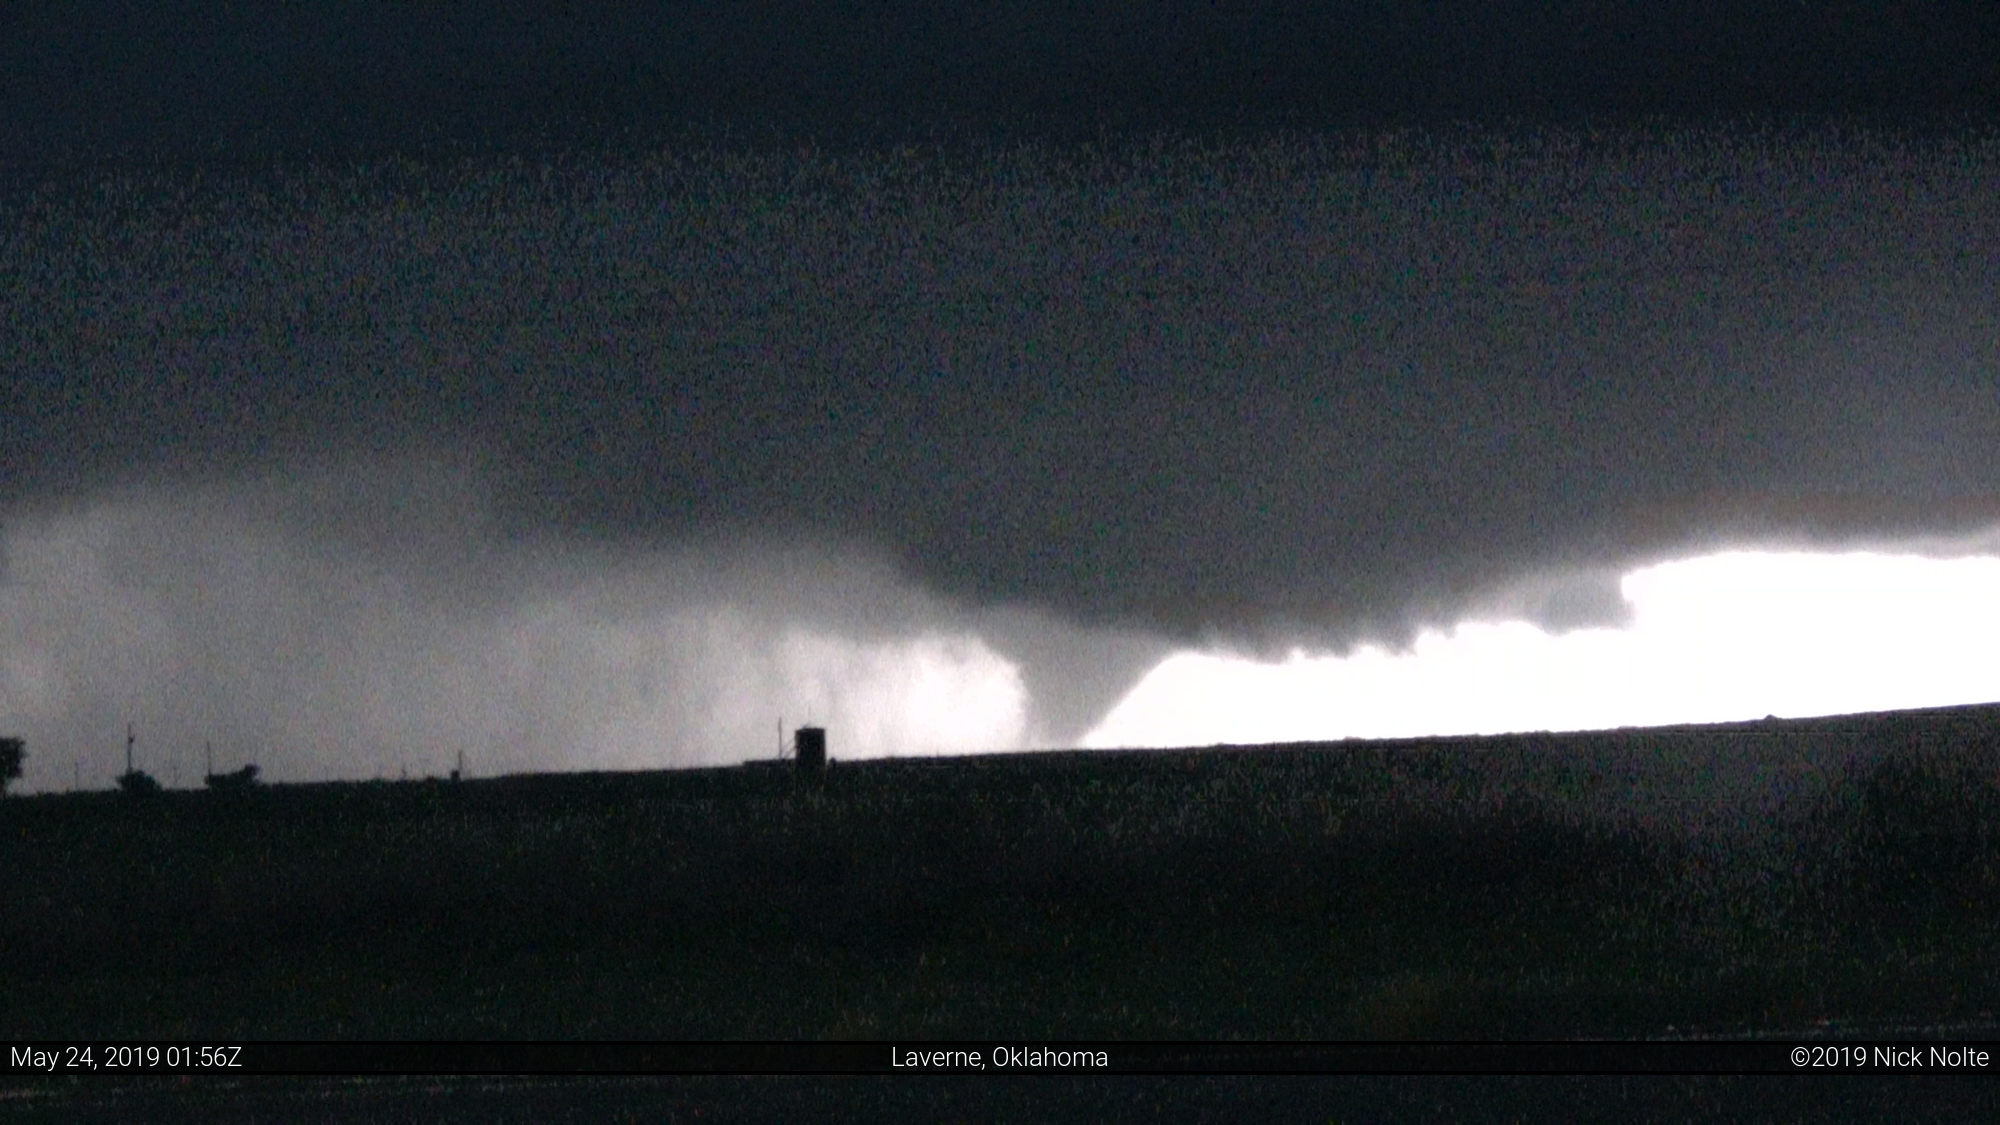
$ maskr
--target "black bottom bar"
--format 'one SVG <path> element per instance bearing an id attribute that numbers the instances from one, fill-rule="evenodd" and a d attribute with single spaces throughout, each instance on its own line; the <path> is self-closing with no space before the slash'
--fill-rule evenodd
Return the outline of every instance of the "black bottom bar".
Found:
<path id="1" fill-rule="evenodd" d="M 1331 1043 L 709 1043 L 309 1042 L 230 1044 L 202 1043 L 11 1043 L 3 1048 L 8 1077 L 106 1075 L 738 1075 L 1103 1074 L 1311 1075 L 1752 1074 L 1987 1074 L 2000 1072 L 2000 1043 L 1990 1042 L 1753 1042 Z"/>

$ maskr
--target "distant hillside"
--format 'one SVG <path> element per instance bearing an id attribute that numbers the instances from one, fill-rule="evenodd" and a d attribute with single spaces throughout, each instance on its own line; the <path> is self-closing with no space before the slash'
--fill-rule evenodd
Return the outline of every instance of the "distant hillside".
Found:
<path id="1" fill-rule="evenodd" d="M 0 802 L 0 1005 L 19 1036 L 50 1038 L 1286 1038 L 1642 1036 L 1756 1029 L 1990 1023 L 2000 974 L 1989 954 L 2000 935 L 2000 707 L 1659 730 L 1142 752 L 1067 752 L 836 763 L 817 780 L 767 766 L 643 773 L 527 775 L 472 781 L 318 783 L 132 796 L 110 793 L 9 798 Z"/>

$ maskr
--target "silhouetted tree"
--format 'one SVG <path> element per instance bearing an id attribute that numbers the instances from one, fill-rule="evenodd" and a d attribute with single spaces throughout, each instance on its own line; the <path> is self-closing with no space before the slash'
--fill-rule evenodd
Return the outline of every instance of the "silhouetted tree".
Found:
<path id="1" fill-rule="evenodd" d="M 161 785 L 147 773 L 137 770 L 132 770 L 118 777 L 117 782 L 121 790 L 128 795 L 145 796 L 160 792 Z"/>
<path id="2" fill-rule="evenodd" d="M 22 775 L 26 755 L 24 740 L 14 737 L 0 738 L 0 794 L 4 794 L 9 783 Z"/>

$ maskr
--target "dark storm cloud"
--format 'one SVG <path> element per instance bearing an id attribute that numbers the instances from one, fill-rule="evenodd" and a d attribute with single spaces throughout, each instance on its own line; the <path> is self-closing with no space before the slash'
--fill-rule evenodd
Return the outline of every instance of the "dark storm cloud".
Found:
<path id="1" fill-rule="evenodd" d="M 1411 118 L 1870 113 L 1990 110 L 2000 92 L 2000 11 L 1987 0 L 1932 0 L 1886 5 L 1859 0 L 1609 3 L 1592 0 L 1441 0 L 1425 3 L 1164 0 L 1146 4 L 1010 0 L 843 2 L 604 3 L 579 11 L 532 2 L 388 4 L 346 0 L 274 7 L 217 0 L 85 1 L 10 11 L 0 35 L 0 162 L 86 160 L 135 154 L 179 161 L 253 163 L 274 153 L 346 154 L 421 146 L 508 148 L 620 144 L 682 126 L 746 128 L 862 139 L 926 128 L 1088 136 L 1098 129 L 1306 127 Z"/>
<path id="2" fill-rule="evenodd" d="M 943 596 L 1183 634 L 1313 630 L 1331 638 L 1443 618 L 1493 585 L 1540 568 L 1593 568 L 1707 539 L 1952 530 L 1991 521 L 2000 433 L 2000 219 L 1992 191 L 2000 153 L 1991 131 L 1928 136 L 1831 128 L 1590 133 L 1551 129 L 1320 135 L 1211 146 L 1165 140 L 1101 146 L 896 148 L 869 153 L 670 151 L 641 158 L 394 163 L 301 175 L 269 191 L 213 180 L 108 179 L 15 203 L 8 216 L 10 432 L 0 466 L 12 499 L 122 479 L 227 473 L 328 445 L 391 451 L 412 440 L 453 443 L 491 468 L 503 526 L 623 542 L 668 542 L 713 528 L 843 537 L 877 545 Z M 1591 617 L 1573 595 L 1548 620 Z"/>
<path id="3" fill-rule="evenodd" d="M 477 729 L 524 764 L 542 742 L 568 746 L 563 765 L 726 759 L 773 709 L 847 690 L 884 747 L 915 749 L 943 728 L 905 706 L 925 675 L 992 705 L 984 730 L 1059 741 L 1087 728 L 1168 646 L 1195 638 L 1266 649 L 1407 637 L 1415 626 L 1501 612 L 1564 628 L 1618 618 L 1617 575 L 1634 563 L 1717 545 L 1929 542 L 1951 551 L 1999 521 L 2000 137 L 2000 7 L 1940 1 L 1911 5 L 1164 5 L 1155 7 L 615 5 L 584 23 L 540 5 L 89 5 L 20 15 L 0 38 L 0 542 L 6 558 L 6 703 L 48 736 L 101 744 L 144 699 L 177 699 L 167 730 L 296 745 L 345 727 L 372 768 Z"/>

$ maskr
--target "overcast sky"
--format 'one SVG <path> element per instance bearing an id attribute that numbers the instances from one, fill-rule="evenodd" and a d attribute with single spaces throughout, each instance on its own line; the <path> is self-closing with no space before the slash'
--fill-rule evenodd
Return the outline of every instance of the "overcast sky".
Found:
<path id="1" fill-rule="evenodd" d="M 545 5 L 58 5 L 0 30 L 0 639 L 0 725 L 28 732 L 41 785 L 111 768 L 129 721 L 164 755 L 209 742 L 293 777 L 439 769 L 463 748 L 510 769 L 734 761 L 769 748 L 781 719 L 827 721 L 858 750 L 909 752 L 1074 742 L 1172 650 L 1394 644 L 1485 607 L 1557 631 L 1623 621 L 1622 573 L 1712 547 L 1955 543 L 2000 523 L 2000 4 L 1758 4 L 617 5 L 581 21 Z"/>

